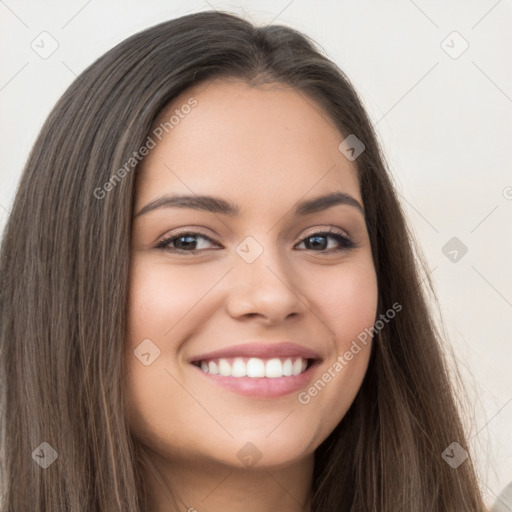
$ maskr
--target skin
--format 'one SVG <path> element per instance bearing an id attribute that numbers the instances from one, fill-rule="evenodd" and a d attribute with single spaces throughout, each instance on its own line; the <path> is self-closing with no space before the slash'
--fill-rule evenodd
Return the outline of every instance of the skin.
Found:
<path id="1" fill-rule="evenodd" d="M 235 80 L 218 79 L 184 91 L 161 113 L 155 127 L 193 96 L 199 102 L 142 161 L 137 179 L 134 213 L 163 194 L 211 194 L 241 205 L 239 217 L 189 209 L 162 207 L 134 217 L 131 260 L 126 363 L 127 413 L 132 431 L 144 449 L 148 486 L 155 512 L 172 510 L 172 495 L 176 498 L 177 510 L 267 512 L 271 511 L 292 512 L 310 510 L 314 450 L 324 441 L 347 412 L 360 387 L 368 365 L 371 341 L 306 405 L 300 404 L 296 392 L 277 398 L 249 397 L 221 388 L 189 364 L 190 357 L 256 339 L 264 343 L 285 338 L 317 351 L 323 357 L 309 385 L 321 378 L 364 329 L 372 326 L 376 318 L 378 289 L 370 244 L 363 214 L 351 205 L 339 205 L 302 217 L 294 217 L 292 209 L 297 202 L 335 191 L 345 192 L 363 205 L 355 165 L 337 149 L 343 137 L 325 111 L 312 99 L 280 83 L 254 87 Z M 214 241 L 196 237 L 197 254 L 177 254 L 154 247 L 160 240 L 184 229 L 203 233 Z M 329 228 L 351 238 L 357 247 L 333 252 L 341 246 L 334 238 L 320 239 L 320 249 L 307 237 Z M 264 252 L 249 264 L 235 250 L 248 235 L 255 239 Z M 143 339 L 150 339 L 161 353 L 146 367 L 133 353 Z M 250 441 L 262 456 L 253 466 L 245 463 L 236 454 Z"/>

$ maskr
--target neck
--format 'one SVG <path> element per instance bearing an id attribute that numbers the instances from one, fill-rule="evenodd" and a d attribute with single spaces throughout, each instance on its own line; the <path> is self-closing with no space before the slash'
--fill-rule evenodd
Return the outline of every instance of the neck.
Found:
<path id="1" fill-rule="evenodd" d="M 278 468 L 239 468 L 211 460 L 171 462 L 145 448 L 143 469 L 150 499 L 150 510 L 157 512 L 238 512 L 242 510 L 246 512 L 310 512 L 311 506 L 314 455 Z"/>

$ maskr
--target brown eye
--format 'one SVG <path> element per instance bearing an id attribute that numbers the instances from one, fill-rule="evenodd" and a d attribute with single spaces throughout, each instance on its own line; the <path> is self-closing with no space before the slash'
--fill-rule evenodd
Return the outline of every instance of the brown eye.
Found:
<path id="1" fill-rule="evenodd" d="M 212 239 L 205 235 L 197 232 L 183 232 L 164 239 L 156 245 L 156 248 L 176 253 L 195 253 L 199 252 L 197 247 L 198 243 L 196 239 L 200 239 L 215 243 Z"/>
<path id="2" fill-rule="evenodd" d="M 315 233 L 303 239 L 301 244 L 305 244 L 310 247 L 306 247 L 307 250 L 312 250 L 316 252 L 334 252 L 351 249 L 355 247 L 355 243 L 347 237 L 334 231 L 325 231 L 321 232 Z M 328 238 L 335 240 L 339 246 L 338 248 L 328 250 Z"/>

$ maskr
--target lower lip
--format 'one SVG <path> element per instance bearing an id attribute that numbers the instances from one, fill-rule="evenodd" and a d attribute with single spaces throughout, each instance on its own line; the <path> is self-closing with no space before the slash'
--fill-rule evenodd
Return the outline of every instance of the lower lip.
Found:
<path id="1" fill-rule="evenodd" d="M 272 378 L 233 377 L 216 375 L 206 373 L 196 366 L 192 365 L 199 372 L 213 382 L 226 389 L 246 396 L 265 398 L 276 398 L 290 394 L 298 391 L 306 386 L 312 378 L 314 370 L 319 362 L 315 362 L 302 373 L 295 376 Z"/>

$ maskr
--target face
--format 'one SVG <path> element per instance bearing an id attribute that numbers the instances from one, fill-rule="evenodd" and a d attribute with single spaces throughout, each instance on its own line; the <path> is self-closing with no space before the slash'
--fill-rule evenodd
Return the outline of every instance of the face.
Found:
<path id="1" fill-rule="evenodd" d="M 138 169 L 133 226 L 126 362 L 127 411 L 131 428 L 141 443 L 163 457 L 180 464 L 203 464 L 215 461 L 238 467 L 285 465 L 310 456 L 344 416 L 360 388 L 367 367 L 371 345 L 357 342 L 359 335 L 374 324 L 377 306 L 377 284 L 355 165 L 337 149 L 344 138 L 316 101 L 280 83 L 256 87 L 234 81 L 217 80 L 186 90 L 159 116 L 150 135 L 154 143 Z M 314 199 L 333 194 L 336 200 L 311 203 Z M 193 202 L 169 200 L 175 196 L 192 196 Z M 217 201 L 197 199 L 205 195 L 215 197 Z"/>

